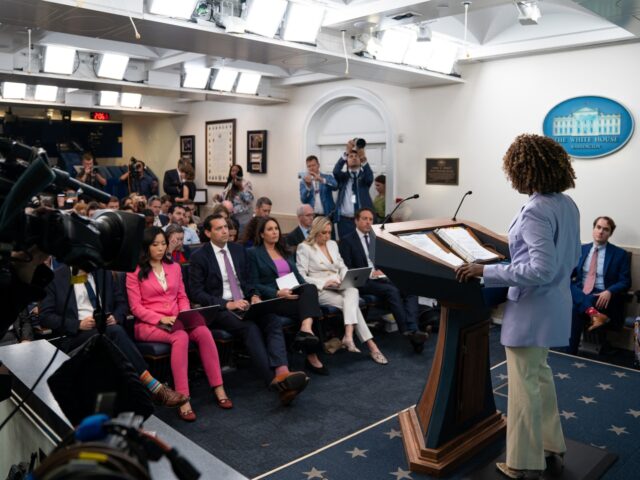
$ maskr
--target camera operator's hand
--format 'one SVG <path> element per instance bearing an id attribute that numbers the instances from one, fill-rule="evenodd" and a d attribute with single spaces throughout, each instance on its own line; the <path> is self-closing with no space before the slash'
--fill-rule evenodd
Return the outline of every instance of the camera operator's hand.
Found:
<path id="1" fill-rule="evenodd" d="M 79 330 L 90 330 L 96 328 L 96 324 L 94 319 L 92 316 L 88 316 L 80 321 L 79 327 Z"/>
<path id="2" fill-rule="evenodd" d="M 351 139 L 347 142 L 346 146 L 346 150 L 345 151 L 347 155 L 352 151 L 356 149 L 356 144 L 354 140 L 352 139 Z"/>
<path id="3" fill-rule="evenodd" d="M 176 316 L 165 316 L 160 319 L 160 323 L 163 325 L 173 326 L 175 322 L 176 318 Z"/>

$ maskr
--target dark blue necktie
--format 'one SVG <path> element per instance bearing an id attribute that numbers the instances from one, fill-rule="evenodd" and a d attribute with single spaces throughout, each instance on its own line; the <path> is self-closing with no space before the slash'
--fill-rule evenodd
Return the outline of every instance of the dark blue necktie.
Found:
<path id="1" fill-rule="evenodd" d="M 84 284 L 86 289 L 89 300 L 94 310 L 97 308 L 97 299 L 96 294 L 94 290 L 89 281 L 86 281 Z"/>
<path id="2" fill-rule="evenodd" d="M 355 200 L 354 203 L 354 213 L 358 211 L 359 209 L 359 199 L 358 192 L 357 179 L 357 175 L 356 171 L 351 173 L 352 181 L 352 192 Z"/>

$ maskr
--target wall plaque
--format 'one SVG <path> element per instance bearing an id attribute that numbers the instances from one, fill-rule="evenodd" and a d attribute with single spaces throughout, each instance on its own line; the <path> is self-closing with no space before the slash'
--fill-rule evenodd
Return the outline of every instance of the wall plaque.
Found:
<path id="1" fill-rule="evenodd" d="M 459 158 L 426 158 L 426 184 L 441 185 L 458 185 L 459 177 Z"/>

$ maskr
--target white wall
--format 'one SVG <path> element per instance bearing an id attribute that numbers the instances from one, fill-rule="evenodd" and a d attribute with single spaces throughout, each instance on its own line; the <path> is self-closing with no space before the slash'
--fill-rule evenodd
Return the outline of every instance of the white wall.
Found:
<path id="1" fill-rule="evenodd" d="M 511 142 L 520 133 L 541 133 L 543 120 L 547 112 L 559 102 L 575 96 L 594 95 L 609 97 L 623 104 L 636 116 L 640 110 L 640 91 L 637 87 L 637 79 L 640 75 L 640 64 L 633 60 L 640 55 L 640 44 L 629 44 L 474 64 L 464 68 L 465 85 L 416 90 L 412 91 L 412 118 L 418 130 L 410 143 L 410 156 L 417 170 L 399 172 L 399 194 L 424 193 L 420 206 L 414 206 L 414 217 L 451 216 L 464 191 L 473 190 L 473 195 L 466 200 L 458 217 L 472 219 L 498 232 L 506 232 L 510 221 L 526 198 L 512 190 L 501 169 L 503 155 Z M 597 215 L 610 215 L 619 225 L 612 240 L 621 245 L 640 246 L 640 226 L 636 209 L 636 190 L 640 177 L 640 136 L 636 133 L 622 150 L 604 158 L 572 161 L 577 175 L 576 189 L 567 192 L 573 197 L 581 211 L 581 234 L 584 241 L 591 240 L 591 222 Z M 460 157 L 460 187 L 425 186 L 425 157 Z"/>
<path id="2" fill-rule="evenodd" d="M 464 192 L 470 189 L 474 192 L 462 208 L 459 217 L 474 220 L 504 234 L 512 218 L 526 198 L 512 190 L 501 169 L 502 156 L 513 139 L 522 132 L 541 133 L 544 116 L 557 103 L 574 96 L 598 95 L 612 98 L 625 105 L 635 117 L 640 109 L 640 90 L 635 86 L 640 74 L 640 64 L 634 61 L 640 54 L 640 44 L 629 44 L 465 65 L 462 72 L 466 84 L 413 90 L 361 81 L 346 81 L 322 84 L 292 89 L 289 104 L 264 107 L 209 102 L 194 104 L 189 116 L 170 119 L 132 118 L 124 122 L 124 150 L 126 158 L 137 153 L 161 175 L 165 168 L 172 168 L 178 156 L 178 135 L 196 134 L 197 183 L 204 188 L 204 129 L 207 120 L 237 119 L 236 162 L 246 168 L 246 130 L 268 130 L 268 171 L 267 175 L 249 174 L 256 196 L 266 195 L 273 199 L 275 213 L 293 213 L 298 202 L 296 173 L 304 167 L 304 125 L 317 100 L 337 89 L 356 87 L 369 90 L 386 105 L 393 123 L 394 143 L 388 146 L 396 162 L 395 186 L 397 197 L 420 192 L 421 198 L 412 204 L 413 218 L 451 216 Z M 640 246 L 640 226 L 637 221 L 635 193 L 640 177 L 640 139 L 636 134 L 621 151 L 600 159 L 574 160 L 578 188 L 569 192 L 582 212 L 582 239 L 589 240 L 592 220 L 597 215 L 611 215 L 619 225 L 613 240 L 621 245 Z M 460 183 L 458 187 L 425 186 L 425 161 L 426 157 L 460 157 Z M 221 189 L 211 186 L 209 195 Z"/>

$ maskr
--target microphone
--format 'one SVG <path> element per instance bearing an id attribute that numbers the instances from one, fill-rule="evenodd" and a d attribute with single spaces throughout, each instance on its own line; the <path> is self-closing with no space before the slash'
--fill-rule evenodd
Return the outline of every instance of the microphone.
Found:
<path id="1" fill-rule="evenodd" d="M 466 196 L 472 194 L 472 192 L 473 191 L 469 190 L 463 196 L 451 220 L 454 221 L 456 221 L 456 217 Z"/>
<path id="2" fill-rule="evenodd" d="M 387 215 L 383 221 L 381 225 L 381 230 L 384 230 L 385 223 L 389 220 L 399 207 L 406 201 L 411 199 L 415 199 L 419 198 L 419 194 L 414 194 L 413 196 L 407 197 L 403 199 L 399 202 L 397 204 L 390 214 Z"/>

